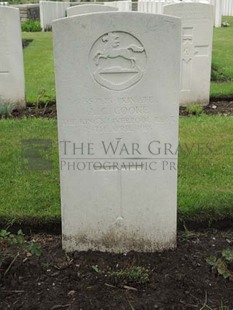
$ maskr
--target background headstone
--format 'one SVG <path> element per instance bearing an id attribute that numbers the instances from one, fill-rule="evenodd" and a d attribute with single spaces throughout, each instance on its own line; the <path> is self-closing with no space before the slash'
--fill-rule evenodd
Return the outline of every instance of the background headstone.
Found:
<path id="1" fill-rule="evenodd" d="M 23 57 L 22 44 L 20 23 L 19 10 L 15 8 L 11 8 L 6 6 L 0 6 L 0 51 L 0 103 L 1 113 L 6 107 L 10 111 L 14 108 L 23 108 L 25 105 L 25 85 L 24 74 Z"/>
<path id="2" fill-rule="evenodd" d="M 128 12 L 132 11 L 132 1 L 127 1 L 123 0 L 125 1 L 114 1 L 104 2 L 104 5 L 110 6 L 118 8 L 118 10 L 124 12 Z"/>
<path id="3" fill-rule="evenodd" d="M 40 10 L 40 23 L 43 30 L 43 31 L 48 30 L 50 30 L 52 26 L 52 21 L 57 19 L 62 18 L 66 16 L 66 11 L 69 6 L 70 6 L 70 2 L 54 1 L 41 1 L 39 2 Z"/>
<path id="4" fill-rule="evenodd" d="M 222 15 L 225 16 L 233 16 L 233 1 L 231 0 L 222 0 L 223 4 L 223 10 Z"/>
<path id="5" fill-rule="evenodd" d="M 103 5 L 95 4 L 85 4 L 83 5 L 79 5 L 67 8 L 67 17 L 73 16 L 76 15 L 89 13 L 109 11 L 116 11 L 119 9 L 117 8 Z"/>
<path id="6" fill-rule="evenodd" d="M 181 24 L 180 19 L 161 15 L 134 13 L 111 12 L 82 15 L 53 22 L 54 53 L 58 115 L 62 216 L 63 246 L 66 251 L 81 250 L 98 250 L 120 252 L 133 250 L 140 251 L 153 251 L 176 247 L 177 189 L 177 161 L 179 92 L 180 56 Z"/>
<path id="7" fill-rule="evenodd" d="M 163 6 L 166 5 L 176 3 L 180 3 L 182 1 L 181 0 L 138 0 L 137 5 L 138 3 L 138 11 L 140 12 L 149 13 L 162 14 L 163 10 Z M 215 27 L 221 27 L 222 14 L 224 1 L 229 1 L 233 3 L 232 0 L 182 0 L 183 3 L 186 2 L 198 3 L 202 3 L 213 4 L 215 8 Z"/>
<path id="8" fill-rule="evenodd" d="M 180 104 L 185 106 L 194 103 L 198 103 L 206 106 L 209 102 L 210 89 L 211 69 L 212 47 L 214 12 L 213 6 L 209 4 L 197 3 L 179 3 L 177 4 L 172 4 L 164 6 L 164 14 L 180 17 L 182 21 L 181 66 L 181 93 Z"/>

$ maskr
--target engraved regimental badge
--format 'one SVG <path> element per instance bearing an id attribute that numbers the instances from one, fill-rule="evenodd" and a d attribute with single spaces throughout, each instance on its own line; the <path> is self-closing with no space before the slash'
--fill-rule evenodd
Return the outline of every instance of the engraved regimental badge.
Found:
<path id="1" fill-rule="evenodd" d="M 145 49 L 138 39 L 128 33 L 118 31 L 120 32 L 109 32 L 100 37 L 92 46 L 89 56 L 89 62 L 91 74 L 97 83 L 106 88 L 112 90 L 120 91 L 128 88 L 140 81 L 144 73 L 145 69 L 147 56 L 146 55 Z"/>

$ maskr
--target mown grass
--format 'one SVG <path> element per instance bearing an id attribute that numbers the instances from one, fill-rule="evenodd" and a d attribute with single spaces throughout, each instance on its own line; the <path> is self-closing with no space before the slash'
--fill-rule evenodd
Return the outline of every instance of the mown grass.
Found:
<path id="1" fill-rule="evenodd" d="M 0 217 L 11 219 L 17 219 L 17 221 L 34 218 L 38 221 L 43 218 L 44 220 L 48 219 L 50 221 L 54 218 L 58 218 L 60 214 L 59 183 L 58 159 L 57 144 L 57 134 L 56 121 L 52 120 L 48 121 L 41 119 L 26 120 L 4 120 L 0 121 L 0 168 Z M 22 160 L 22 154 L 23 150 L 21 142 L 26 139 L 36 139 L 52 139 L 53 143 L 52 155 L 53 167 L 52 171 L 29 171 L 26 165 L 24 166 Z"/>
<path id="2" fill-rule="evenodd" d="M 60 220 L 60 205 L 59 168 L 57 142 L 57 125 L 55 120 L 37 119 L 25 119 L 21 120 L 0 120 L 0 219 L 36 222 L 49 222 Z M 233 133 L 233 117 L 205 116 L 180 118 L 180 142 L 178 192 L 179 221 L 211 221 L 226 218 L 233 218 L 233 180 L 232 176 L 233 160 L 233 143 L 232 139 Z M 51 99 L 55 99 L 54 73 L 52 45 L 52 33 L 24 33 L 23 37 L 34 41 L 24 50 L 27 100 L 29 102 L 36 102 L 43 89 Z M 51 139 L 53 143 L 51 159 L 53 163 L 52 171 L 32 171 L 22 168 L 22 148 L 21 141 L 27 139 Z M 232 35 L 233 31 L 233 18 L 226 18 L 232 27 L 214 30 L 213 63 L 220 73 L 228 78 L 233 78 L 233 58 L 231 57 L 233 45 Z M 214 82 L 211 86 L 211 96 L 233 95 L 233 82 L 220 83 Z"/>
<path id="3" fill-rule="evenodd" d="M 57 142 L 57 127 L 55 120 L 37 119 L 25 119 L 21 120 L 0 120 L 0 177 L 0 219 L 24 221 L 47 223 L 60 220 L 59 168 Z M 178 191 L 179 221 L 210 221 L 233 217 L 233 180 L 232 176 L 233 160 L 233 117 L 205 116 L 197 117 L 180 117 L 180 141 Z M 49 171 L 30 171 L 21 168 L 22 156 L 21 139 L 52 139 L 53 143 L 52 154 L 53 169 Z"/>
<path id="4" fill-rule="evenodd" d="M 232 176 L 233 162 L 233 142 L 232 138 L 233 132 L 233 117 L 205 116 L 200 117 L 180 118 L 180 142 L 181 148 L 179 154 L 178 200 L 179 210 L 179 219 L 199 221 L 205 220 L 210 222 L 216 220 L 233 217 L 233 180 Z M 190 152 L 190 146 L 194 148 Z"/>
<path id="5" fill-rule="evenodd" d="M 52 100 L 55 100 L 55 92 L 54 69 L 53 57 L 52 36 L 52 32 L 41 32 L 37 33 L 23 33 L 23 39 L 33 39 L 33 41 L 24 51 L 25 74 L 26 78 L 26 98 L 27 102 L 33 103 L 37 102 L 39 96 L 42 90 L 46 90 L 45 94 Z M 223 21 L 227 20 L 230 23 L 230 27 L 222 28 L 214 28 L 213 51 L 212 61 L 214 66 L 220 74 L 222 74 L 228 78 L 233 79 L 233 59 L 232 55 L 233 45 L 233 17 L 224 17 Z M 220 97 L 220 96 L 233 95 L 233 82 L 211 82 L 211 96 Z M 42 102 L 46 102 L 47 98 L 41 96 L 40 101 Z"/>
<path id="6" fill-rule="evenodd" d="M 228 21 L 230 25 L 229 27 L 215 28 L 214 31 L 213 52 L 213 64 L 219 66 L 222 72 L 228 77 L 233 78 L 233 61 L 232 57 L 233 41 L 233 17 L 223 17 L 223 21 Z"/>
<path id="7" fill-rule="evenodd" d="M 233 47 L 233 17 L 223 17 L 222 22 L 227 21 L 230 25 L 229 27 L 215 28 L 214 30 L 213 47 L 212 62 L 213 66 L 217 69 L 219 73 L 224 75 L 228 79 L 232 81 L 223 82 L 211 82 L 211 96 L 219 97 L 224 96 L 233 95 L 233 59 L 232 55 Z"/>
<path id="8" fill-rule="evenodd" d="M 46 102 L 47 98 L 43 97 L 40 98 L 40 94 L 45 90 L 45 95 L 49 97 L 51 100 L 55 100 L 55 83 L 54 70 L 53 55 L 52 36 L 52 32 L 36 32 L 30 33 L 23 32 L 23 39 L 33 40 L 28 47 L 24 49 L 24 61 L 25 71 L 26 93 L 26 101 L 32 103 L 36 103 L 38 100 Z"/>

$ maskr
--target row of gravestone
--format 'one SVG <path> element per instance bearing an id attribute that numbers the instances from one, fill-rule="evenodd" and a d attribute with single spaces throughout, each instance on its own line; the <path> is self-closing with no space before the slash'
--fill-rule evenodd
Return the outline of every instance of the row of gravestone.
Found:
<path id="1" fill-rule="evenodd" d="M 45 1 L 41 1 L 39 2 L 40 12 L 40 23 L 43 30 L 44 31 L 50 30 L 51 29 L 53 20 L 60 18 L 66 17 L 68 8 L 74 6 L 86 4 L 81 2 L 77 3 L 69 2 Z M 97 3 L 92 3 L 94 6 L 95 4 L 104 6 L 105 5 L 109 6 L 114 7 L 120 11 L 132 11 L 132 3 L 131 1 L 127 1 L 123 0 L 125 1 L 116 1 Z"/>
<path id="2" fill-rule="evenodd" d="M 149 13 L 162 14 L 163 12 L 163 6 L 169 4 L 180 2 L 182 0 L 139 0 L 138 2 L 124 1 L 117 1 L 103 2 L 104 5 L 116 7 L 120 11 L 136 11 L 145 13 Z M 40 18 L 41 26 L 43 30 L 47 30 L 51 28 L 52 21 L 59 18 L 65 17 L 67 12 L 67 8 L 71 6 L 77 5 L 77 3 L 67 2 L 45 1 L 40 1 Z M 215 13 L 215 27 L 221 27 L 222 19 L 223 6 L 224 4 L 222 0 L 183 0 L 183 2 L 202 2 L 212 4 L 214 5 Z"/>
<path id="3" fill-rule="evenodd" d="M 212 6 L 207 4 L 180 3 L 176 5 L 169 5 L 164 7 L 164 14 L 180 17 L 182 22 L 181 59 L 181 77 L 176 76 L 176 79 L 181 80 L 181 88 L 180 105 L 186 105 L 196 102 L 204 105 L 208 104 L 209 100 L 211 65 L 212 44 L 213 24 L 213 13 Z M 20 108 L 25 107 L 25 94 L 23 60 L 19 15 L 18 9 L 6 7 L 0 7 L 0 27 L 5 27 L 6 31 L 0 33 L 0 39 L 1 44 L 0 51 L 0 102 L 2 107 L 12 109 L 13 107 Z M 83 14 L 93 12 L 104 12 L 118 10 L 115 8 L 99 5 L 81 5 L 69 8 L 67 11 L 68 16 Z M 154 79 L 156 80 L 156 76 L 161 73 L 157 72 Z M 135 53 L 134 58 L 140 54 Z M 134 65 L 132 60 L 132 66 Z"/>
<path id="4" fill-rule="evenodd" d="M 177 170 L 178 128 L 180 89 L 180 74 L 182 87 L 181 96 L 182 102 L 187 99 L 204 103 L 208 103 L 213 21 L 213 11 L 211 5 L 203 4 L 182 3 L 166 6 L 164 15 L 121 12 L 103 12 L 78 15 L 58 20 L 53 23 L 53 33 L 59 141 L 63 248 L 67 251 L 88 249 L 121 252 L 133 250 L 138 251 L 153 251 L 176 247 L 177 197 Z M 20 35 L 18 29 L 17 40 L 11 31 L 9 35 L 1 33 L 1 42 L 8 42 L 1 46 L 1 79 L 5 84 L 10 83 L 12 94 L 15 89 L 10 79 L 14 71 L 17 78 L 21 77 L 22 68 L 16 69 L 18 57 L 13 57 L 17 52 L 21 59 L 22 51 L 10 42 L 13 35 L 15 45 Z M 13 30 L 19 18 L 16 10 L 2 7 L 0 13 L 7 31 Z"/>

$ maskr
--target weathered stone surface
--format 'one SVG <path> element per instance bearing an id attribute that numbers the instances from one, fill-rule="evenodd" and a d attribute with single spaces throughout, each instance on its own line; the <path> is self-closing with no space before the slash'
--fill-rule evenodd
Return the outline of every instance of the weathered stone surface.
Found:
<path id="1" fill-rule="evenodd" d="M 179 89 L 180 57 L 181 24 L 178 18 L 148 14 L 111 12 L 105 13 L 88 14 L 56 21 L 53 26 L 58 116 L 62 211 L 63 246 L 66 251 L 81 250 L 97 250 L 123 252 L 132 250 L 141 251 L 153 251 L 176 247 L 177 179 L 177 164 Z"/>
<path id="2" fill-rule="evenodd" d="M 11 8 L 6 6 L 0 6 L 0 29 L 4 29 L 4 31 L 0 31 L 0 107 L 2 114 L 8 111 L 10 112 L 14 107 L 21 108 L 25 106 L 25 89 L 24 72 L 23 59 L 22 44 L 20 23 L 19 10 L 15 8 Z"/>
<path id="3" fill-rule="evenodd" d="M 181 93 L 180 104 L 185 106 L 194 103 L 199 103 L 206 106 L 209 102 L 211 71 L 212 43 L 214 18 L 214 10 L 213 5 L 200 3 L 178 3 L 164 6 L 164 14 L 180 17 L 182 20 L 182 29 L 181 74 Z"/>
<path id="4" fill-rule="evenodd" d="M 80 5 L 74 6 L 67 8 L 67 15 L 68 17 L 76 15 L 84 14 L 89 13 L 101 12 L 114 11 L 118 11 L 118 8 L 113 7 L 104 5 L 94 4 L 83 4 L 85 5 Z"/>

